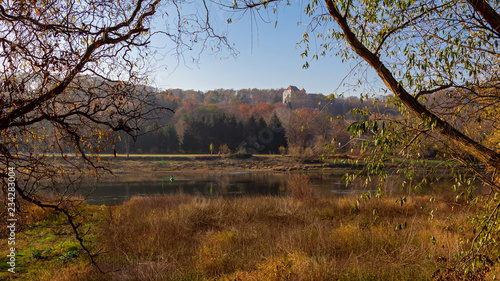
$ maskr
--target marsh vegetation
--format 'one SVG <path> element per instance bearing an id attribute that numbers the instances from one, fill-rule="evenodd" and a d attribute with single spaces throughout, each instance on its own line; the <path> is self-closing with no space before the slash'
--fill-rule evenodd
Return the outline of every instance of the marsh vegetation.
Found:
<path id="1" fill-rule="evenodd" d="M 60 214 L 34 206 L 26 211 L 23 228 L 19 235 L 21 274 L 30 280 L 338 280 L 423 280 L 431 278 L 438 269 L 442 272 L 459 261 L 460 253 L 470 247 L 468 240 L 472 238 L 468 218 L 473 215 L 467 201 L 456 201 L 447 197 L 415 196 L 405 197 L 404 205 L 399 197 L 362 199 L 356 195 L 343 197 L 317 198 L 297 185 L 291 195 L 282 197 L 226 197 L 210 198 L 188 195 L 135 197 L 120 206 L 80 206 L 76 211 L 86 213 L 90 232 L 88 239 L 94 249 L 100 252 L 98 262 L 102 270 L 109 272 L 104 275 L 88 263 L 85 255 L 75 242 L 70 229 Z M 12 277 L 3 273 L 2 278 Z"/>

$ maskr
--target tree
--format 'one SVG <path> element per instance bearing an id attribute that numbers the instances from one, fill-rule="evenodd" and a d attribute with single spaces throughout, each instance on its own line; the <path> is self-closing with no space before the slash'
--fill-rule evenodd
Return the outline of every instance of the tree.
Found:
<path id="1" fill-rule="evenodd" d="M 2 135 L 0 146 L 2 166 L 14 168 L 19 179 L 16 183 L 17 194 L 25 200 L 45 208 L 52 208 L 65 214 L 83 247 L 84 238 L 77 232 L 79 225 L 73 222 L 73 215 L 61 202 L 70 200 L 63 194 L 74 194 L 84 172 L 76 162 L 83 162 L 88 169 L 105 169 L 92 154 L 102 151 L 104 145 L 102 141 L 114 131 L 124 131 L 130 134 L 140 126 L 139 118 L 149 119 L 168 109 L 155 107 L 149 98 L 151 94 L 136 86 L 142 77 L 131 67 L 134 63 L 127 50 L 132 46 L 145 44 L 149 37 L 147 25 L 158 6 L 158 2 L 140 1 L 136 3 L 110 3 L 93 7 L 89 4 L 56 1 L 28 2 L 6 1 L 0 5 L 1 44 L 0 59 L 2 63 L 0 74 L 2 86 L 0 128 Z M 52 204 L 40 193 L 42 181 L 47 181 L 56 201 Z M 68 164 L 81 171 L 80 177 L 71 177 L 63 172 Z M 48 153 L 58 153 L 62 162 L 54 164 L 48 160 Z M 70 151 L 78 154 L 80 158 L 65 157 Z M 66 189 L 62 190 L 57 187 L 64 181 Z M 2 172 L 3 182 L 7 180 L 7 173 Z M 118 80 L 121 74 L 124 80 Z M 52 140 L 51 135 L 58 137 Z"/>
<path id="2" fill-rule="evenodd" d="M 209 91 L 209 92 L 205 94 L 204 104 L 216 104 L 220 102 L 222 97 L 220 93 L 217 91 Z"/>
<path id="3" fill-rule="evenodd" d="M 468 152 L 487 164 L 500 169 L 500 154 L 468 136 L 444 117 L 424 104 L 424 96 L 447 89 L 454 95 L 462 94 L 456 91 L 451 92 L 450 89 L 464 89 L 465 94 L 478 95 L 477 88 L 483 86 L 489 81 L 497 80 L 496 74 L 487 69 L 498 61 L 490 52 L 496 53 L 494 46 L 498 33 L 486 26 L 487 22 L 479 18 L 480 12 L 475 5 L 459 3 L 420 3 L 413 6 L 403 6 L 396 11 L 403 14 L 397 18 L 394 11 L 385 8 L 381 15 L 374 20 L 364 19 L 366 24 L 375 28 L 376 32 L 368 32 L 354 28 L 355 22 L 349 24 L 347 20 L 354 11 L 347 6 L 343 16 L 338 6 L 331 2 L 327 2 L 328 11 L 341 28 L 343 38 L 352 49 L 374 69 L 386 85 L 412 114 L 420 119 L 422 123 L 432 126 L 432 131 L 438 132 L 460 148 Z M 390 64 L 381 60 L 381 56 L 388 57 L 394 51 L 389 45 L 397 42 L 397 48 L 403 49 L 404 58 L 408 58 L 409 64 L 403 68 L 404 73 L 402 77 L 396 77 L 395 73 L 397 67 L 388 68 Z M 414 35 L 407 30 L 411 27 L 422 28 L 438 32 L 424 35 Z M 372 2 L 371 6 L 357 7 L 364 16 L 379 5 Z M 475 56 L 458 57 L 459 53 L 470 52 Z M 480 46 L 484 44 L 488 50 L 475 50 L 475 44 Z M 460 24 L 464 31 L 454 31 L 454 24 Z M 363 36 L 368 37 L 378 44 L 369 43 Z M 406 39 L 412 42 L 401 46 L 401 41 Z M 458 5 L 463 11 L 458 11 L 450 4 Z M 443 14 L 449 15 L 450 19 L 440 19 Z M 445 44 L 439 44 L 436 40 L 443 40 Z M 466 99 L 464 105 L 469 105 L 470 100 Z M 390 23 L 380 23 L 388 18 Z M 438 55 L 437 60 L 429 56 Z M 432 74 L 431 78 L 427 78 L 428 72 Z M 453 114 L 457 117 L 464 118 L 459 114 Z M 484 1 L 482 6 L 490 6 Z M 471 20 L 464 20 L 469 15 Z M 422 11 L 415 11 L 417 7 Z M 484 26 L 477 26 L 480 22 Z M 417 48 L 416 43 L 421 43 Z"/>
<path id="4" fill-rule="evenodd" d="M 255 105 L 252 110 L 252 114 L 256 116 L 262 117 L 266 119 L 269 119 L 273 112 L 276 107 L 276 106 L 269 103 L 260 103 L 256 105 Z"/>
<path id="5" fill-rule="evenodd" d="M 462 167 L 469 170 L 496 192 L 500 192 L 500 182 L 496 174 L 500 167 L 500 156 L 498 143 L 484 141 L 491 138 L 493 132 L 484 131 L 483 127 L 498 128 L 500 119 L 493 113 L 500 103 L 499 76 L 500 4 L 496 1 L 475 0 L 425 1 L 333 1 L 320 1 L 306 1 L 304 10 L 311 20 L 310 30 L 303 36 L 302 44 L 307 67 L 310 61 L 333 52 L 347 60 L 355 60 L 360 62 L 361 67 L 371 68 L 385 85 L 381 90 L 394 94 L 391 100 L 394 107 L 399 109 L 402 117 L 395 118 L 386 114 L 379 114 L 370 119 L 364 118 L 350 125 L 349 130 L 354 136 L 363 136 L 362 147 L 373 152 L 365 160 L 368 164 L 366 173 L 379 175 L 382 180 L 387 173 L 386 165 L 390 158 L 406 158 L 405 164 L 424 162 L 419 149 L 432 139 L 442 144 L 446 155 L 462 163 Z M 239 1 L 224 5 L 234 10 L 241 10 L 271 8 L 275 11 L 280 3 L 289 1 Z M 488 248 L 476 245 L 465 260 L 470 261 L 482 256 L 476 250 Z M 492 230 L 494 223 L 478 227 L 481 233 L 476 237 L 483 237 Z M 324 42 L 311 48 L 309 39 L 312 33 Z M 366 116 L 372 116 L 368 109 L 356 112 Z M 321 50 L 314 54 L 313 49 Z"/>
<path id="6" fill-rule="evenodd" d="M 273 137 L 272 141 L 268 144 L 269 150 L 271 152 L 276 154 L 280 153 L 280 147 L 282 147 L 286 149 L 288 147 L 288 143 L 286 137 L 286 132 L 281 122 L 276 114 L 277 113 L 274 113 L 269 122 L 269 127 L 273 133 Z"/>
<path id="7" fill-rule="evenodd" d="M 244 132 L 247 137 L 256 136 L 258 133 L 259 128 L 258 125 L 257 121 L 254 115 L 251 115 L 247 120 L 247 121 L 245 125 L 245 130 Z"/>
<path id="8" fill-rule="evenodd" d="M 183 118 L 186 123 L 186 128 L 184 131 L 181 147 L 185 153 L 204 153 L 209 152 L 210 137 L 209 137 L 210 131 L 208 127 L 208 123 L 204 115 L 198 118 L 184 116 Z"/>
<path id="9" fill-rule="evenodd" d="M 234 115 L 230 117 L 226 117 L 224 121 L 224 128 L 225 126 L 224 134 L 222 139 L 224 143 L 228 145 L 228 148 L 232 151 L 236 151 L 243 139 L 243 125 L 242 123 L 237 121 L 236 117 Z"/>
<path id="10" fill-rule="evenodd" d="M 384 158 L 396 148 L 399 153 L 407 153 L 413 158 L 420 158 L 418 152 L 404 151 L 414 144 L 424 145 L 429 138 L 437 139 L 445 144 L 449 153 L 497 192 L 500 188 L 496 172 L 500 167 L 500 156 L 497 146 L 491 146 L 465 124 L 480 128 L 486 123 L 498 123 L 498 116 L 490 116 L 491 109 L 497 107 L 500 96 L 498 92 L 499 68 L 498 43 L 500 32 L 500 19 L 498 2 L 493 8 L 487 1 L 435 1 L 413 2 L 394 1 L 388 5 L 375 1 L 352 6 L 350 2 L 338 3 L 326 1 L 327 11 L 340 29 L 335 35 L 372 68 L 395 97 L 395 104 L 402 106 L 406 119 L 391 122 L 390 127 L 401 129 L 399 137 L 396 130 L 382 131 L 377 128 L 384 116 L 371 122 L 356 124 L 352 132 L 371 130 L 374 136 L 370 138 L 374 152 L 379 152 L 380 157 L 371 158 L 382 167 Z M 483 220 L 478 227 L 479 233 L 473 241 L 473 246 L 462 261 L 473 265 L 478 261 L 484 265 L 484 254 L 491 252 L 491 247 L 498 247 L 488 235 L 496 222 Z M 386 149 L 374 146 L 387 140 Z M 351 51 L 345 50 L 344 55 L 352 55 Z M 360 129 L 359 124 L 369 125 Z M 497 207 L 490 216 L 496 215 Z M 487 94 L 483 89 L 491 89 Z M 485 170 L 479 165 L 487 165 Z M 373 171 L 379 173 L 378 168 Z"/>
<path id="11" fill-rule="evenodd" d="M 163 137 L 164 138 L 162 143 L 163 145 L 163 150 L 167 153 L 178 153 L 179 151 L 179 145 L 180 143 L 179 138 L 177 132 L 174 127 L 173 124 L 169 124 L 168 126 L 161 130 Z"/>
<path id="12" fill-rule="evenodd" d="M 199 9 L 192 15 L 181 14 L 178 2 L 171 2 L 161 6 L 162 11 L 173 10 L 172 16 L 163 17 L 166 27 L 160 32 L 151 31 L 150 24 L 160 8 L 160 0 L 116 1 L 112 0 L 94 1 L 69 0 L 65 1 L 48 0 L 44 1 L 1 1 L 0 6 L 0 81 L 2 93 L 0 97 L 0 162 L 4 168 L 0 171 L 5 195 L 9 172 L 16 174 L 15 190 L 22 199 L 44 208 L 50 208 L 65 214 L 79 241 L 94 262 L 94 255 L 84 246 L 84 238 L 79 231 L 81 224 L 75 224 L 72 206 L 83 201 L 71 199 L 79 190 L 79 182 L 89 174 L 97 175 L 103 171 L 110 171 L 100 160 L 98 153 L 103 152 L 121 138 L 120 131 L 135 139 L 141 126 L 151 124 L 150 120 L 170 114 L 171 108 L 158 106 L 155 98 L 156 90 L 143 85 L 147 82 L 147 65 L 154 53 L 148 47 L 153 36 L 166 36 L 172 43 L 172 48 L 180 54 L 194 45 L 197 39 L 205 42 L 200 48 L 211 45 L 216 48 L 227 44 L 224 37 L 215 35 L 206 19 L 207 9 Z M 170 20 L 176 28 L 168 29 Z M 67 168 L 71 168 L 76 174 L 70 174 Z M 182 19 L 189 16 L 189 23 Z"/>

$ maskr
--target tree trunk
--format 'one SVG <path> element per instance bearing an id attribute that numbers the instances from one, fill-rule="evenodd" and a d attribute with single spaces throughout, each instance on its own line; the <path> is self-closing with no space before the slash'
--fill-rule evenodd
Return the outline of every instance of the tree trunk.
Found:
<path id="1" fill-rule="evenodd" d="M 352 31 L 349 26 L 346 19 L 342 16 L 333 0 L 325 0 L 327 6 L 330 14 L 340 27 L 347 42 L 353 50 L 371 66 L 389 89 L 401 100 L 408 110 L 422 120 L 429 119 L 434 122 L 435 130 L 450 140 L 457 145 L 463 150 L 474 156 L 483 162 L 495 168 L 500 169 L 500 154 L 480 144 L 462 133 L 447 122 L 441 119 L 430 111 L 414 97 L 407 92 L 398 82 L 386 66 L 382 63 L 378 57 L 363 45 Z"/>
<path id="2" fill-rule="evenodd" d="M 473 8 L 476 12 L 478 12 L 497 34 L 497 36 L 500 36 L 500 16 L 486 1 L 482 0 L 466 0 Z"/>

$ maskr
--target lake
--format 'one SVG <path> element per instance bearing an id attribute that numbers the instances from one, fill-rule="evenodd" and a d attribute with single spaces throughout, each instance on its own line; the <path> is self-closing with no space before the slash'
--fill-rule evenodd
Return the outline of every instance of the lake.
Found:
<path id="1" fill-rule="evenodd" d="M 174 181 L 170 181 L 171 174 L 159 175 L 120 175 L 113 179 L 101 180 L 97 183 L 86 182 L 80 190 L 81 195 L 90 194 L 87 198 L 87 203 L 93 205 L 113 205 L 120 204 L 134 196 L 141 196 L 171 194 L 191 194 L 209 197 L 226 196 L 278 196 L 286 194 L 286 181 L 291 176 L 291 172 L 201 172 L 195 173 L 173 173 Z M 342 178 L 343 174 L 337 173 L 307 172 L 315 196 L 323 197 L 330 196 L 344 196 L 350 194 L 371 191 L 374 196 L 376 189 L 376 183 L 372 183 L 367 187 L 358 182 L 346 186 Z M 417 193 L 426 194 L 440 194 L 444 192 L 450 192 L 453 182 L 453 178 L 443 178 L 438 181 L 426 185 Z M 400 187 L 402 179 L 397 176 L 392 176 L 384 184 L 384 192 L 391 194 L 400 194 L 404 192 Z"/>

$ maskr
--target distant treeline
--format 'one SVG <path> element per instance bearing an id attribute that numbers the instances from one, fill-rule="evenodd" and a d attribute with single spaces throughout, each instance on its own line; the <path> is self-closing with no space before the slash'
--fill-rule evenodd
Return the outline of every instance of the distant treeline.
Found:
<path id="1" fill-rule="evenodd" d="M 254 107 L 263 104 L 282 106 L 284 88 L 276 89 L 241 89 L 237 90 L 231 89 L 217 89 L 204 92 L 193 90 L 171 89 L 160 92 L 156 95 L 158 101 L 172 106 L 175 108 L 180 107 L 184 104 L 189 102 L 208 105 L 212 104 L 224 107 L 231 106 L 238 106 L 244 104 Z M 394 109 L 385 107 L 383 102 L 376 104 L 372 101 L 362 100 L 358 97 L 338 97 L 326 96 L 322 94 L 308 94 L 302 92 L 293 94 L 292 102 L 286 105 L 289 109 L 316 108 L 333 116 L 343 116 L 350 115 L 350 110 L 354 108 L 366 107 L 370 108 L 373 112 L 396 113 Z"/>
<path id="2" fill-rule="evenodd" d="M 350 134 L 345 130 L 353 121 L 368 120 L 371 114 L 380 114 L 397 115 L 393 107 L 388 107 L 384 101 L 365 100 L 355 97 L 329 99 L 322 95 L 308 94 L 301 92 L 293 96 L 290 103 L 283 104 L 283 89 L 249 89 L 233 90 L 219 89 L 205 92 L 174 89 L 166 91 L 159 91 L 150 87 L 138 87 L 138 91 L 152 91 L 154 94 L 149 102 L 172 109 L 172 113 L 160 119 L 151 116 L 146 119 L 155 121 L 124 121 L 123 128 L 129 128 L 128 133 L 114 131 L 108 127 L 96 125 L 87 128 L 89 136 L 99 135 L 97 143 L 92 143 L 82 140 L 80 146 L 91 154 L 106 153 L 117 153 L 121 154 L 134 153 L 235 153 L 291 153 L 322 154 L 325 150 L 325 145 L 338 151 L 348 151 L 351 147 Z M 60 137 L 59 128 L 48 123 L 41 123 L 40 130 L 44 132 L 43 141 L 25 143 L 25 146 L 36 146 L 36 150 L 42 153 L 74 153 L 75 148 L 70 141 Z M 102 114 L 111 114 L 103 110 Z"/>
<path id="3" fill-rule="evenodd" d="M 321 95 L 301 94 L 294 96 L 290 104 L 283 104 L 282 99 L 284 89 L 275 89 L 267 90 L 253 89 L 231 90 L 221 89 L 204 92 L 189 90 L 174 89 L 157 93 L 156 98 L 158 103 L 173 109 L 176 113 L 167 118 L 148 125 L 141 129 L 135 142 L 122 132 L 113 149 L 119 153 L 221 153 L 236 152 L 259 153 L 284 153 L 287 149 L 296 151 L 310 148 L 320 151 L 335 138 L 334 147 L 348 149 L 344 146 L 350 139 L 346 129 L 351 121 L 370 117 L 350 114 L 353 109 L 389 114 L 395 114 L 383 102 L 363 101 L 356 97 L 338 98 L 330 100 Z"/>
<path id="4" fill-rule="evenodd" d="M 285 129 L 275 113 L 271 118 L 268 125 L 261 116 L 258 120 L 252 115 L 244 122 L 238 121 L 235 116 L 227 116 L 225 113 L 217 112 L 207 116 L 191 116 L 183 115 L 181 118 L 185 128 L 181 139 L 173 124 L 168 125 L 159 129 L 154 128 L 157 124 L 146 127 L 144 131 L 152 131 L 138 138 L 136 143 L 128 142 L 128 144 L 123 142 L 116 148 L 118 153 L 194 153 L 221 153 L 238 152 L 261 153 L 278 153 L 283 152 L 288 148 Z"/>
<path id="5" fill-rule="evenodd" d="M 349 141 L 349 136 L 345 130 L 351 120 L 358 120 L 366 117 L 350 114 L 352 109 L 367 109 L 373 112 L 395 114 L 392 108 L 387 108 L 383 102 L 363 101 L 356 97 L 338 98 L 331 100 L 322 95 L 299 94 L 293 97 L 291 104 L 283 104 L 282 99 L 284 89 L 245 89 L 235 90 L 219 89 L 205 92 L 189 90 L 172 89 L 156 93 L 156 98 L 158 103 L 173 109 L 176 113 L 164 120 L 160 120 L 141 129 L 135 142 L 129 137 L 122 133 L 114 148 L 119 153 L 216 153 L 239 152 L 262 153 L 282 153 L 291 147 L 295 149 L 317 148 L 334 139 L 337 146 L 341 147 Z"/>

